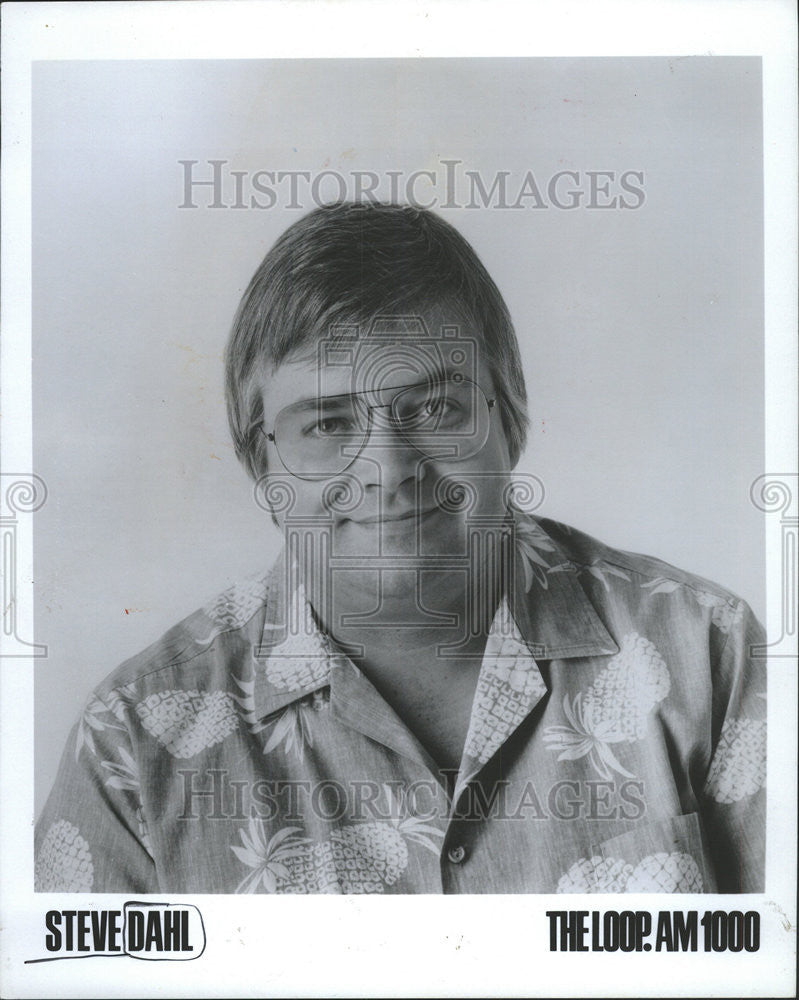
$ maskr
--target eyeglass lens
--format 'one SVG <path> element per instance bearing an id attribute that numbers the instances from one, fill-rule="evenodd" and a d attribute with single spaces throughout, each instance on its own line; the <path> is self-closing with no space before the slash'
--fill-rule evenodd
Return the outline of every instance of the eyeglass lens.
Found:
<path id="1" fill-rule="evenodd" d="M 489 422 L 489 407 L 483 391 L 473 381 L 450 379 L 402 388 L 384 402 L 374 402 L 371 394 L 330 396 L 297 403 L 283 409 L 276 418 L 274 436 L 280 459 L 290 472 L 308 478 L 325 478 L 343 471 L 353 462 L 365 445 L 367 438 L 383 447 L 410 445 L 423 455 L 456 461 L 472 456 L 483 447 L 488 436 Z"/>

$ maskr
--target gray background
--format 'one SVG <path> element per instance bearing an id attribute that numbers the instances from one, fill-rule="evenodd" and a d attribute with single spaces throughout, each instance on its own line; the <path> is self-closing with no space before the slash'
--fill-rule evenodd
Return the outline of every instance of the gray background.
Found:
<path id="1" fill-rule="evenodd" d="M 36 670 L 36 811 L 50 788 L 68 731 L 94 683 L 228 583 L 269 563 L 279 543 L 229 445 L 222 394 L 221 352 L 239 296 L 269 244 L 303 212 L 280 205 L 270 210 L 182 210 L 182 159 L 224 159 L 240 170 L 442 170 L 439 160 L 455 157 L 487 178 L 509 170 L 511 191 L 531 169 L 542 187 L 557 170 L 644 170 L 647 201 L 638 211 L 441 210 L 472 242 L 507 299 L 520 338 L 530 399 L 530 444 L 518 467 L 538 474 L 547 488 L 542 514 L 566 521 L 618 547 L 645 552 L 725 584 L 764 614 L 763 520 L 748 499 L 749 483 L 764 470 L 760 59 L 753 58 L 681 58 L 59 62 L 37 64 L 33 80 L 33 305 L 34 471 L 46 481 L 50 498 L 35 520 L 35 639 L 50 648 Z"/>

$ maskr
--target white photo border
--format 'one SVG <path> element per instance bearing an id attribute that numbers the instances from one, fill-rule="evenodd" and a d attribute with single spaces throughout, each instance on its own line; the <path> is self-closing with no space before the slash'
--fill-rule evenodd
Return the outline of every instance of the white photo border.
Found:
<path id="1" fill-rule="evenodd" d="M 546 910 L 563 907 L 563 900 L 548 896 L 355 898 L 178 897 L 201 907 L 209 946 L 199 962 L 149 963 L 115 958 L 24 965 L 42 952 L 44 910 L 75 905 L 74 896 L 37 896 L 32 892 L 33 748 L 33 672 L 26 660 L 1 659 L 2 813 L 2 986 L 5 996 L 183 996 L 268 995 L 703 996 L 793 996 L 796 913 L 796 660 L 788 655 L 770 662 L 769 739 L 769 790 L 767 892 L 739 903 L 761 913 L 764 945 L 757 954 L 741 955 L 549 954 Z M 763 61 L 765 225 L 766 473 L 795 478 L 796 466 L 796 25 L 793 5 L 781 0 L 685 0 L 549 4 L 501 2 L 302 2 L 210 3 L 27 3 L 4 5 L 2 50 L 4 126 L 2 280 L 3 469 L 10 473 L 32 470 L 31 399 L 31 68 L 34 60 L 334 57 L 716 55 L 760 55 Z M 784 625 L 782 544 L 767 518 L 768 635 L 779 636 Z M 604 897 L 592 904 L 603 909 L 730 908 L 729 897 L 679 897 L 678 906 L 660 897 Z M 31 582 L 18 596 L 20 634 L 33 635 L 33 539 L 21 532 L 17 552 L 20 579 Z M 568 897 L 569 909 L 593 909 L 590 897 Z M 122 905 L 114 896 L 102 896 L 102 905 Z"/>

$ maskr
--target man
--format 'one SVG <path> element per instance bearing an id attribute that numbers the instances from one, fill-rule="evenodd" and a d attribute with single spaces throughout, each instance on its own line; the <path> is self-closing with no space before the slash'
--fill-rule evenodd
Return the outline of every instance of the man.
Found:
<path id="1" fill-rule="evenodd" d="M 343 204 L 314 211 L 289 229 L 267 255 L 242 299 L 227 351 L 227 398 L 235 447 L 285 538 L 284 554 L 265 577 L 231 589 L 117 670 L 94 694 L 72 736 L 37 834 L 37 887 L 43 890 L 154 892 L 749 892 L 763 889 L 765 745 L 764 635 L 746 605 L 719 587 L 646 557 L 615 551 L 570 528 L 525 514 L 512 472 L 525 442 L 526 398 L 513 326 L 498 290 L 466 240 L 437 216 L 408 206 Z"/>

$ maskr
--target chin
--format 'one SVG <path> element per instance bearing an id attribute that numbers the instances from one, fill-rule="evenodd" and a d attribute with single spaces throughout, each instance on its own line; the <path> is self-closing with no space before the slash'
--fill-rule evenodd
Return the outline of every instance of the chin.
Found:
<path id="1" fill-rule="evenodd" d="M 401 600 L 405 602 L 411 599 L 416 599 L 418 586 L 416 573 L 402 570 L 383 569 L 380 575 L 380 590 L 383 600 Z"/>

